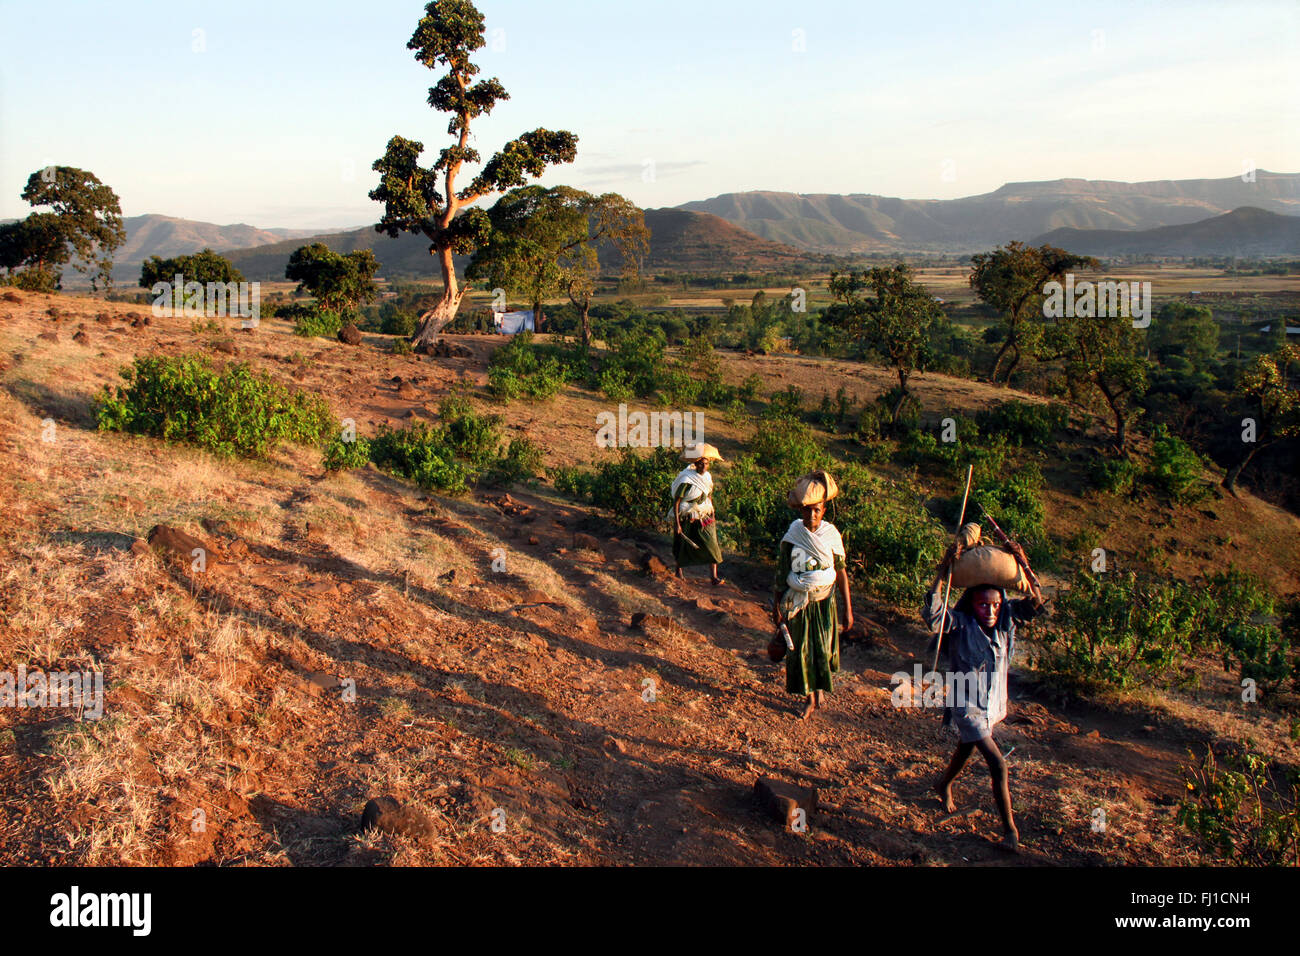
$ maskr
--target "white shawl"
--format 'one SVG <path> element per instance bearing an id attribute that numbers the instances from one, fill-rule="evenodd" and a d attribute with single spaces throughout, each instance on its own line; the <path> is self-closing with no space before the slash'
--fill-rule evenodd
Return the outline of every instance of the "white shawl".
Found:
<path id="1" fill-rule="evenodd" d="M 679 507 L 682 518 L 702 520 L 712 515 L 714 511 L 711 495 L 713 488 L 713 478 L 709 472 L 699 473 L 693 465 L 685 468 L 674 479 L 670 491 L 670 497 L 676 499 L 677 492 L 683 485 L 687 486 Z"/>
<path id="2" fill-rule="evenodd" d="M 841 535 L 832 524 L 823 520 L 815 533 L 810 531 L 800 518 L 791 524 L 781 542 L 792 543 L 791 570 L 787 577 L 788 589 L 782 597 L 783 617 L 788 620 L 798 615 L 807 604 L 823 600 L 832 592 L 837 576 L 834 566 L 834 555 L 846 556 Z"/>

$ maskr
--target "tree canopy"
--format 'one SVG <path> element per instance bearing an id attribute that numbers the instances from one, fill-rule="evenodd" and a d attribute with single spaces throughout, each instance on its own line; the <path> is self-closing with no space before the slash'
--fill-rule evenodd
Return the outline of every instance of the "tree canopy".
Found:
<path id="1" fill-rule="evenodd" d="M 20 197 L 35 207 L 49 207 L 50 212 L 35 211 L 24 220 L 0 226 L 0 265 L 13 275 L 18 269 L 30 274 L 23 283 L 33 287 L 61 288 L 62 267 L 75 258 L 74 268 L 90 276 L 92 290 L 100 283 L 111 287 L 112 254 L 126 239 L 118 196 L 91 172 L 68 166 L 51 166 L 31 174 Z"/>
<path id="2" fill-rule="evenodd" d="M 899 375 L 899 392 L 891 413 L 895 422 L 907 396 L 908 379 L 913 372 L 928 369 L 931 359 L 929 337 L 931 325 L 944 314 L 933 295 L 914 280 L 911 268 L 903 263 L 890 267 L 875 267 L 861 272 L 831 273 L 829 290 L 838 303 L 825 313 L 827 321 L 858 342 L 860 346 L 872 350 L 884 357 Z"/>
<path id="3" fill-rule="evenodd" d="M 320 242 L 298 248 L 293 252 L 285 270 L 285 277 L 299 282 L 298 292 L 306 292 L 314 297 L 322 308 L 337 311 L 353 308 L 374 298 L 377 290 L 372 279 L 380 266 L 372 251 L 365 249 L 346 254 L 336 253 Z"/>
<path id="4" fill-rule="evenodd" d="M 542 300 L 561 294 L 567 295 L 580 311 L 583 342 L 589 344 L 590 335 L 588 314 L 600 268 L 598 250 L 603 242 L 612 245 L 621 258 L 624 278 L 638 274 L 640 257 L 648 250 L 648 234 L 642 210 L 616 192 L 597 196 L 565 185 L 549 189 L 535 185 L 514 189 L 501 198 L 488 213 L 492 229 L 465 272 L 468 280 L 484 279 L 492 285 L 525 297 L 532 305 L 540 323 Z"/>
<path id="5" fill-rule="evenodd" d="M 1095 268 L 1099 263 L 1095 258 L 1070 254 L 1064 250 L 1047 245 L 1036 248 L 1013 241 L 1002 248 L 972 256 L 972 271 L 968 281 L 978 297 L 1001 312 L 1003 343 L 996 355 L 991 373 L 991 381 L 998 382 L 1004 359 L 1010 352 L 1011 360 L 1002 380 L 1007 382 L 1024 356 L 1035 357 L 1042 343 L 1044 286 L 1048 281 L 1059 281 L 1068 272 L 1077 268 Z"/>
<path id="6" fill-rule="evenodd" d="M 375 229 L 394 237 L 403 231 L 423 234 L 431 240 L 430 253 L 438 259 L 444 285 L 442 297 L 422 317 L 413 339 L 417 350 L 426 351 L 444 326 L 454 318 L 465 290 L 457 285 L 452 254 L 471 254 L 490 234 L 490 221 L 482 208 L 467 208 L 490 194 L 526 184 L 527 179 L 541 177 L 548 166 L 575 159 L 577 139 L 572 133 L 539 128 L 511 140 L 485 162 L 468 185 L 458 190 L 455 183 L 464 164 L 481 162 L 480 153 L 468 145 L 472 121 L 491 112 L 496 103 L 509 97 L 497 78 L 474 81 L 480 70 L 469 57 L 484 45 L 484 17 L 469 0 L 436 0 L 425 5 L 425 13 L 407 45 L 421 64 L 434 71 L 445 66 L 447 72 L 429 89 L 428 105 L 438 111 L 452 114 L 446 130 L 453 142 L 441 150 L 437 160 L 430 168 L 418 165 L 423 143 L 398 136 L 391 137 L 385 155 L 372 165 L 381 175 L 380 185 L 369 193 L 371 199 L 384 203 L 384 214 Z"/>

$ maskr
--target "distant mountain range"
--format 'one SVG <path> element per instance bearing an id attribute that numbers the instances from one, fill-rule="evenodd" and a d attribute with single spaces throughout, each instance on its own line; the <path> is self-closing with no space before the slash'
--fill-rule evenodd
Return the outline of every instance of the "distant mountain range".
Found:
<path id="1" fill-rule="evenodd" d="M 963 253 L 988 249 L 1012 240 L 1026 241 L 1057 229 L 1131 231 L 1190 224 L 1248 206 L 1283 215 L 1300 215 L 1300 175 L 1257 170 L 1251 183 L 1239 178 L 1129 183 L 1075 179 L 1007 184 L 992 193 L 950 200 L 909 200 L 864 194 L 839 195 L 774 192 L 733 193 L 685 204 L 678 208 L 714 214 L 757 235 L 811 251 L 845 255 L 868 253 L 929 252 Z"/>
<path id="2" fill-rule="evenodd" d="M 1073 253 L 1098 256 L 1143 255 L 1187 257 L 1217 255 L 1252 257 L 1300 255 L 1300 216 L 1281 215 L 1254 207 L 1242 207 L 1231 212 L 1194 223 L 1135 231 L 1070 229 L 1057 229 L 1033 239 L 1033 245 L 1048 244 L 1066 249 Z"/>
<path id="3" fill-rule="evenodd" d="M 758 237 L 715 216 L 672 208 L 645 210 L 645 221 L 651 233 L 650 248 L 642 266 L 648 271 L 715 271 L 720 268 L 775 270 L 800 264 L 817 262 L 824 258 L 806 251 Z M 370 248 L 382 265 L 381 275 L 388 277 L 409 276 L 427 277 L 437 274 L 437 265 L 429 253 L 429 241 L 426 237 L 406 234 L 393 238 L 367 227 L 345 232 L 294 239 L 223 253 L 250 280 L 283 279 L 285 267 L 292 252 L 301 245 L 320 241 L 336 252 L 346 253 Z M 618 260 L 612 249 L 601 249 L 602 264 L 615 265 Z M 456 257 L 457 268 L 462 271 L 469 257 Z"/>
<path id="4" fill-rule="evenodd" d="M 867 254 L 941 253 L 960 254 L 990 249 L 1012 240 L 1051 244 L 1090 255 L 1257 256 L 1300 254 L 1300 175 L 1256 171 L 1253 183 L 1239 178 L 1129 183 L 1072 179 L 1008 184 L 989 194 L 950 200 L 908 200 L 863 194 L 842 195 L 771 192 L 732 193 L 671 208 L 645 210 L 653 238 L 644 266 L 648 271 L 770 271 Z M 220 225 L 157 215 L 126 217 L 127 242 L 115 255 L 114 281 L 129 287 L 138 280 L 142 262 L 153 255 L 169 257 L 209 247 L 229 257 L 250 280 L 281 279 L 290 254 L 302 244 L 320 241 L 339 253 L 371 248 L 381 263 L 381 276 L 430 276 L 437 272 L 424 237 L 405 235 L 393 240 L 368 226 L 325 234 L 307 229 L 261 229 L 244 224 Z M 87 280 L 67 269 L 64 284 L 74 289 Z"/>

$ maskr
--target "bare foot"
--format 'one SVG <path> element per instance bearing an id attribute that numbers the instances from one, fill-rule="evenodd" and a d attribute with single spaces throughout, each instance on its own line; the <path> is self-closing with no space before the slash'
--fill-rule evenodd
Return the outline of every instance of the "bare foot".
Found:
<path id="1" fill-rule="evenodd" d="M 816 693 L 815 697 L 816 709 L 822 709 L 825 705 L 824 692 L 819 689 Z"/>
<path id="2" fill-rule="evenodd" d="M 1007 832 L 999 843 L 998 847 L 1010 853 L 1018 853 L 1019 847 L 1018 833 L 1015 829 Z"/>
<path id="3" fill-rule="evenodd" d="M 815 698 L 811 695 L 809 695 L 806 705 L 800 717 L 800 720 L 807 720 L 813 713 L 816 707 Z"/>
<path id="4" fill-rule="evenodd" d="M 725 579 L 719 577 L 711 579 L 711 584 L 714 586 L 718 586 L 725 583 Z"/>
<path id="5" fill-rule="evenodd" d="M 940 798 L 945 814 L 952 814 L 956 812 L 957 808 L 951 793 L 951 783 L 945 786 L 940 783 L 936 783 L 932 789 Z"/>
<path id="6" fill-rule="evenodd" d="M 684 580 L 684 575 L 682 569 L 678 568 L 676 571 L 675 575 L 678 580 Z"/>

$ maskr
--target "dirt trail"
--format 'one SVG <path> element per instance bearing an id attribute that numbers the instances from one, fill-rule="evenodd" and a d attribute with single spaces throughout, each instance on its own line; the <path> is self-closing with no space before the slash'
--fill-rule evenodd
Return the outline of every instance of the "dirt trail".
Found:
<path id="1" fill-rule="evenodd" d="M 1187 748 L 1208 737 L 1203 723 L 1039 699 L 1017 684 L 1010 718 L 996 736 L 1009 757 L 1024 852 L 1013 859 L 993 847 L 998 825 L 985 769 L 974 760 L 955 788 L 969 812 L 943 821 L 929 787 L 951 752 L 934 709 L 895 707 L 891 675 L 920 661 L 927 638 L 907 615 L 855 595 L 855 611 L 873 623 L 844 647 L 842 671 L 827 709 L 802 723 L 784 689 L 784 667 L 766 660 L 769 569 L 729 557 L 719 589 L 697 568 L 684 583 L 642 571 L 646 553 L 670 560 L 664 537 L 623 534 L 542 488 L 435 498 L 371 469 L 326 478 L 310 452 L 286 451 L 269 463 L 217 462 L 196 451 L 92 430 L 89 397 L 135 354 L 195 347 L 179 319 L 130 330 L 128 308 L 93 302 L 58 325 L 85 322 L 90 346 L 43 341 L 45 297 L 27 296 L 0 329 L 0 409 L 6 465 L 0 472 L 8 528 L 0 541 L 0 662 L 105 669 L 108 717 L 97 725 L 41 710 L 0 712 L 0 861 L 199 864 L 558 863 L 1119 865 L 1185 862 L 1186 839 L 1171 822 Z M 468 337 L 476 357 L 424 363 L 293 337 L 270 326 L 237 339 L 241 356 L 327 393 L 338 414 L 356 408 L 359 423 L 417 415 L 456 381 L 478 381 L 489 342 Z M 760 775 L 819 788 L 822 804 L 799 833 L 767 818 L 751 796 Z M 431 836 L 358 833 L 363 803 L 388 792 L 428 814 Z M 132 544 L 159 522 L 202 536 L 214 557 L 204 570 Z M 586 400 L 568 393 L 556 407 L 526 410 L 512 425 L 588 430 L 556 419 Z M 54 444 L 38 439 L 47 417 L 61 429 Z M 395 374 L 423 391 L 402 399 Z M 595 537 L 598 550 L 576 547 L 578 533 Z M 289 360 L 300 349 L 315 350 L 308 364 Z"/>

